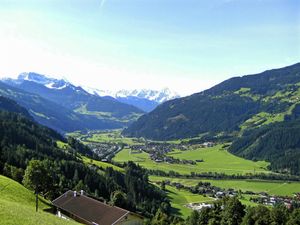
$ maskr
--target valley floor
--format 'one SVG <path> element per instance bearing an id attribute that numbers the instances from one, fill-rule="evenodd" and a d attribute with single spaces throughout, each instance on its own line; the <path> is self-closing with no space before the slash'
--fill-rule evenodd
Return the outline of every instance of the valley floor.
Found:
<path id="1" fill-rule="evenodd" d="M 150 175 L 149 179 L 152 183 L 159 186 L 162 182 L 166 182 L 165 190 L 170 199 L 174 214 L 178 215 L 184 218 L 190 215 L 193 209 L 186 207 L 190 203 L 210 203 L 216 199 L 209 194 L 190 193 L 189 189 L 195 187 L 199 182 L 208 183 L 214 188 L 219 189 L 223 191 L 232 189 L 238 195 L 239 199 L 243 204 L 253 206 L 258 204 L 249 200 L 252 198 L 258 198 L 263 194 L 270 196 L 288 196 L 285 198 L 292 198 L 294 194 L 300 191 L 300 182 L 281 181 L 256 179 L 240 179 L 220 178 L 216 179 L 200 178 L 186 178 L 185 176 L 194 173 L 200 173 L 234 175 L 245 175 L 249 176 L 262 174 L 274 174 L 267 168 L 270 163 L 262 161 L 255 162 L 238 157 L 228 152 L 222 143 L 212 146 L 214 147 L 199 148 L 191 146 L 186 150 L 172 149 L 172 151 L 163 153 L 164 157 L 180 161 L 180 163 L 173 163 L 161 161 L 157 162 L 151 158 L 152 153 L 149 153 L 149 149 L 145 150 L 137 150 L 144 145 L 143 140 L 139 139 L 124 138 L 120 135 L 119 131 L 107 132 L 103 132 L 80 136 L 77 132 L 76 136 L 83 139 L 86 144 L 92 143 L 96 147 L 95 143 L 104 144 L 102 143 L 118 144 L 124 146 L 122 150 L 117 152 L 112 158 L 113 163 L 98 161 L 83 157 L 85 163 L 93 164 L 104 168 L 111 167 L 116 170 L 123 171 L 123 169 L 115 164 L 121 165 L 125 162 L 132 161 L 149 170 L 159 170 L 165 173 L 172 171 L 180 175 L 179 177 Z M 157 146 L 165 144 L 174 144 L 178 145 L 181 141 L 173 141 L 171 142 L 157 142 Z M 183 163 L 187 160 L 197 162 L 193 164 Z"/>

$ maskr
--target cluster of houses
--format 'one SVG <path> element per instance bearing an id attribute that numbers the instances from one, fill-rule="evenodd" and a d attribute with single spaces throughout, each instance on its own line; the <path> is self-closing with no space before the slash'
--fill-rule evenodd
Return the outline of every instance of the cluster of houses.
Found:
<path id="1" fill-rule="evenodd" d="M 192 149 L 204 148 L 211 147 L 212 147 L 216 144 L 213 142 L 203 142 L 205 143 L 197 144 L 190 145 Z"/>
<path id="2" fill-rule="evenodd" d="M 167 185 L 175 187 L 178 189 L 183 189 L 195 194 L 199 194 L 208 196 L 215 199 L 219 199 L 225 197 L 225 196 L 232 197 L 236 196 L 239 193 L 233 189 L 228 189 L 226 190 L 212 185 L 208 182 L 200 182 L 195 186 L 186 186 L 178 182 L 172 182 L 168 180 L 164 180 L 166 181 L 163 181 L 165 185 Z M 158 184 L 161 184 L 161 182 L 158 182 Z"/>
<path id="3" fill-rule="evenodd" d="M 260 193 L 260 195 L 255 197 L 251 197 L 250 200 L 251 201 L 257 203 L 266 205 L 270 206 L 274 206 L 280 204 L 284 204 L 287 208 L 291 208 L 294 204 L 300 205 L 300 193 L 296 193 L 293 197 L 284 196 L 286 197 L 278 196 L 271 196 L 266 193 Z"/>
<path id="4" fill-rule="evenodd" d="M 186 164 L 195 165 L 196 163 L 196 162 L 192 160 L 178 159 L 175 158 L 171 156 L 165 155 L 163 155 L 157 152 L 155 152 L 150 154 L 149 155 L 151 160 L 152 160 L 158 163 L 160 162 L 164 162 L 172 164 Z"/>
<path id="5" fill-rule="evenodd" d="M 170 152 L 174 149 L 184 150 L 188 150 L 189 148 L 189 146 L 180 144 L 172 144 L 164 142 L 165 143 L 155 142 L 146 142 L 148 143 L 137 145 L 132 145 L 131 148 L 133 150 L 137 150 L 146 152 L 150 154 L 150 153 L 154 152 L 158 152 L 162 154 L 166 154 Z"/>

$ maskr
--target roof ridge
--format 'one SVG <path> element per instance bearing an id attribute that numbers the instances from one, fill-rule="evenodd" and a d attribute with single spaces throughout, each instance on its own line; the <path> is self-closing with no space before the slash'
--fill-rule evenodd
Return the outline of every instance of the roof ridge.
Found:
<path id="1" fill-rule="evenodd" d="M 84 195 L 80 195 L 80 197 L 84 197 L 92 200 L 99 204 L 101 204 L 111 208 L 115 208 L 119 209 L 123 211 L 130 212 L 130 211 L 119 207 L 110 205 L 102 202 L 91 197 Z"/>

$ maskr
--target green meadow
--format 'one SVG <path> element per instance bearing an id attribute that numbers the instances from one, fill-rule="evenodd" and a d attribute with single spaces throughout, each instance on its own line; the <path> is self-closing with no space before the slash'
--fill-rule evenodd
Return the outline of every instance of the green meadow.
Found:
<path id="1" fill-rule="evenodd" d="M 3 225 L 14 225 L 18 224 L 27 225 L 34 225 L 38 224 L 49 225 L 71 225 L 80 224 L 73 221 L 69 221 L 59 218 L 52 214 L 42 211 L 45 209 L 50 208 L 47 201 L 41 198 L 39 202 L 39 211 L 35 213 L 35 195 L 30 191 L 18 183 L 6 177 L 0 175 L 0 224 Z"/>
<path id="2" fill-rule="evenodd" d="M 200 173 L 203 172 L 214 172 L 230 174 L 262 173 L 270 173 L 267 169 L 268 163 L 261 161 L 255 162 L 238 157 L 231 154 L 226 150 L 222 148 L 222 145 L 218 145 L 210 148 L 201 148 L 194 150 L 180 151 L 176 150 L 168 154 L 174 158 L 183 159 L 187 159 L 194 160 L 201 159 L 205 162 L 197 162 L 196 165 L 186 164 L 157 163 L 151 160 L 148 154 L 144 152 L 140 153 L 131 153 L 131 150 L 127 148 L 124 149 L 116 155 L 113 159 L 114 161 L 119 162 L 133 161 L 146 168 L 160 170 L 168 172 L 168 171 L 172 170 L 181 174 L 189 174 L 192 172 Z"/>

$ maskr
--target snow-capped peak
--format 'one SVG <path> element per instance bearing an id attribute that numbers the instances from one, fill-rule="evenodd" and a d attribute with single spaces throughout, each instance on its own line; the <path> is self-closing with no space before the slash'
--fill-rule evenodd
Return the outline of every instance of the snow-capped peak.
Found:
<path id="1" fill-rule="evenodd" d="M 159 90 L 144 89 L 138 90 L 139 89 L 131 90 L 121 90 L 116 93 L 116 97 L 127 97 L 132 96 L 146 99 L 160 103 L 176 98 L 180 97 L 176 92 L 172 92 L 170 89 L 166 88 L 165 89 Z"/>
<path id="2" fill-rule="evenodd" d="M 55 79 L 47 77 L 44 75 L 39 74 L 31 72 L 25 72 L 23 73 L 22 73 L 18 76 L 18 80 L 23 80 L 30 81 L 41 84 L 45 85 L 55 81 Z"/>
<path id="3" fill-rule="evenodd" d="M 180 97 L 176 92 L 172 92 L 169 88 L 165 88 L 161 90 L 141 89 L 128 90 L 124 89 L 117 91 L 102 90 L 94 88 L 84 87 L 82 88 L 91 94 L 103 97 L 104 96 L 110 96 L 117 99 L 120 98 L 136 97 L 137 98 L 146 99 L 160 103 L 176 98 Z"/>
<path id="4" fill-rule="evenodd" d="M 57 83 L 53 82 L 49 83 L 45 85 L 47 88 L 54 89 L 63 89 L 67 87 L 67 83 L 66 83 L 61 86 L 58 86 L 57 88 Z"/>
<path id="5" fill-rule="evenodd" d="M 115 93 L 113 91 L 105 90 L 100 90 L 96 88 L 84 87 L 86 86 L 82 87 L 84 90 L 90 94 L 102 97 L 107 96 L 115 97 Z"/>
<path id="6" fill-rule="evenodd" d="M 53 89 L 63 89 L 71 85 L 69 82 L 64 79 L 59 79 L 51 78 L 47 76 L 39 74 L 32 72 L 24 72 L 19 75 L 17 80 L 20 81 L 29 81 L 44 85 L 45 86 L 48 88 Z"/>

